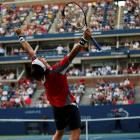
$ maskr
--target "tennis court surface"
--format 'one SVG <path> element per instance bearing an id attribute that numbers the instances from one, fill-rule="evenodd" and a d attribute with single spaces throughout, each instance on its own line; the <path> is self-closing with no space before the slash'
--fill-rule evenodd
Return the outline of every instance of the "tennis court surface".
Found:
<path id="1" fill-rule="evenodd" d="M 88 140 L 140 140 L 140 133 L 131 133 L 131 134 L 129 133 L 125 134 L 121 133 L 117 134 L 119 133 L 115 134 L 93 134 L 88 136 Z M 27 136 L 0 136 L 0 140 L 52 140 L 52 136 L 44 135 L 31 135 Z M 86 135 L 81 135 L 81 136 L 80 140 L 86 140 Z M 68 136 L 65 135 L 63 138 L 63 140 L 68 140 Z"/>

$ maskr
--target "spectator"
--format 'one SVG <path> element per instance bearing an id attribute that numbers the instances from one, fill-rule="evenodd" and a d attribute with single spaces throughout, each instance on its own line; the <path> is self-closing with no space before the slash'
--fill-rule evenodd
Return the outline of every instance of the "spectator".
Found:
<path id="1" fill-rule="evenodd" d="M 4 56 L 5 54 L 5 50 L 2 46 L 2 44 L 0 44 L 0 56 Z"/>
<path id="2" fill-rule="evenodd" d="M 4 85 L 6 84 L 2 85 L 1 83 L 0 88 L 0 104 L 1 108 L 16 107 L 16 108 L 20 107 L 29 106 L 31 105 L 31 99 L 34 93 L 36 88 L 35 84 L 27 79 L 22 79 L 19 81 L 19 85 L 17 87 L 10 85 L 12 86 L 8 85 Z"/>
<path id="3" fill-rule="evenodd" d="M 62 54 L 64 49 L 60 43 L 59 45 L 56 49 L 58 54 L 61 55 Z"/>
<path id="4" fill-rule="evenodd" d="M 129 1 L 131 0 L 126 0 L 124 8 L 124 29 L 138 29 L 140 28 L 140 24 L 138 23 L 140 23 L 140 19 L 139 16 L 140 10 L 139 1 L 137 0 L 133 0 Z"/>
<path id="5" fill-rule="evenodd" d="M 122 104 L 120 105 L 125 104 L 133 104 L 134 102 L 134 97 L 135 95 L 134 90 L 134 86 L 129 86 L 133 83 L 128 79 L 125 79 L 125 80 L 119 83 L 109 82 L 107 84 L 107 82 L 103 84 L 99 83 L 97 87 L 93 93 L 91 93 L 90 99 L 90 103 L 95 106 L 100 105 L 111 104 L 115 105 Z"/>

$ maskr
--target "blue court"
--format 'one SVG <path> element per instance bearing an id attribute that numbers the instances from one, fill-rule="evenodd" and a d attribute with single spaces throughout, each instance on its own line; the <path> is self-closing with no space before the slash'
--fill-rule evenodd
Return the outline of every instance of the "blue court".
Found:
<path id="1" fill-rule="evenodd" d="M 127 134 L 119 133 L 115 134 L 117 133 L 113 134 L 97 134 L 89 135 L 89 136 L 88 140 L 140 140 L 140 133 L 131 133 L 133 134 L 128 133 Z M 52 136 L 44 135 L 32 135 L 28 136 L 0 136 L 0 140 L 52 140 Z M 81 135 L 81 136 L 80 140 L 86 140 L 86 136 L 85 135 Z M 64 136 L 63 139 L 64 140 L 68 140 L 68 136 Z"/>

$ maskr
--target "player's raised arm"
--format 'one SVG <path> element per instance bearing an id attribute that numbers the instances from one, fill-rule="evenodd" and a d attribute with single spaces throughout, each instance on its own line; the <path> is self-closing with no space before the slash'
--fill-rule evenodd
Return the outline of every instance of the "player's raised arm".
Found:
<path id="1" fill-rule="evenodd" d="M 22 29 L 16 29 L 15 31 L 17 35 L 19 38 L 20 43 L 21 43 L 24 50 L 28 53 L 31 58 L 35 56 L 35 52 L 34 51 L 30 45 L 26 40 L 24 36 L 24 31 L 23 33 Z"/>
<path id="2" fill-rule="evenodd" d="M 89 41 L 91 37 L 91 33 L 89 29 L 88 28 L 84 31 L 83 36 L 80 40 L 79 43 L 76 44 L 73 48 L 69 54 L 67 54 L 69 61 L 72 61 L 75 56 L 76 56 L 80 49 L 80 48 L 85 46 L 86 44 L 87 42 L 88 44 L 88 40 Z"/>

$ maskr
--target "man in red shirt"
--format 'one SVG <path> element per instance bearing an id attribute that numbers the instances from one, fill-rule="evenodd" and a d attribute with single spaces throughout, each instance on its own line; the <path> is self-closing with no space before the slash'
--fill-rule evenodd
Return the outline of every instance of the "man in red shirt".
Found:
<path id="1" fill-rule="evenodd" d="M 43 83 L 46 90 L 47 99 L 48 99 L 53 109 L 54 117 L 56 125 L 56 132 L 54 136 L 53 135 L 53 140 L 61 140 L 64 133 L 64 129 L 68 126 L 71 131 L 70 136 L 70 140 L 79 140 L 80 138 L 80 117 L 79 110 L 76 103 L 74 96 L 70 93 L 67 80 L 66 72 L 70 63 L 77 54 L 79 52 L 80 48 L 85 46 L 90 38 L 91 34 L 89 29 L 88 28 L 84 31 L 83 36 L 80 40 L 73 48 L 70 53 L 69 53 L 59 62 L 51 66 L 50 66 L 45 58 L 38 58 L 30 45 L 26 40 L 24 36 L 24 32 L 20 29 L 17 29 L 16 32 L 19 37 L 19 40 L 21 44 L 25 51 L 27 51 L 32 60 L 32 67 L 31 71 L 32 75 L 33 78 L 39 81 L 44 81 Z"/>

